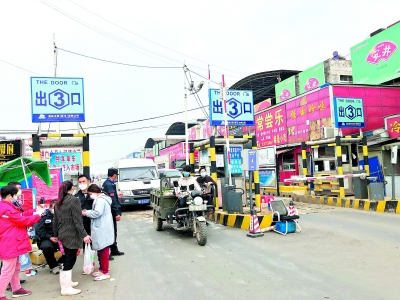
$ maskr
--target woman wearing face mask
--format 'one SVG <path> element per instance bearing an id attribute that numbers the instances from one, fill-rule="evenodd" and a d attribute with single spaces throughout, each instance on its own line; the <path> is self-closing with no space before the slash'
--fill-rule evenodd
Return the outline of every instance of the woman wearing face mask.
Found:
<path id="1" fill-rule="evenodd" d="M 198 184 L 203 188 L 204 188 L 202 197 L 204 201 L 205 200 L 208 201 L 207 205 L 214 205 L 213 202 L 213 194 L 211 188 L 212 185 L 216 186 L 216 184 L 212 177 L 207 175 L 206 169 L 205 167 L 201 167 L 199 171 L 200 175 L 197 179 Z"/>
<path id="2" fill-rule="evenodd" d="M 91 219 L 91 228 L 92 248 L 97 251 L 99 258 L 100 265 L 99 270 L 93 273 L 94 279 L 96 281 L 106 280 L 105 279 L 110 279 L 109 266 L 110 245 L 114 243 L 114 232 L 111 208 L 112 199 L 108 196 L 104 194 L 96 184 L 89 185 L 87 192 L 93 200 L 93 206 L 91 210 L 83 210 L 82 215 Z"/>
<path id="3" fill-rule="evenodd" d="M 64 261 L 63 270 L 60 271 L 60 277 L 61 295 L 66 296 L 79 294 L 82 290 L 73 288 L 78 284 L 76 282 L 72 282 L 72 269 L 76 263 L 77 251 L 82 245 L 82 240 L 86 243 L 90 243 L 91 239 L 87 234 L 83 226 L 81 205 L 80 204 L 79 199 L 73 196 L 74 187 L 71 181 L 64 181 L 60 187 L 59 190 L 57 202 L 55 206 L 53 223 L 54 235 L 62 245 L 64 250 Z"/>
<path id="4" fill-rule="evenodd" d="M 26 296 L 31 294 L 31 292 L 20 287 L 19 273 L 21 265 L 19 261 L 19 256 L 27 253 L 32 250 L 32 249 L 26 227 L 32 226 L 40 220 L 40 215 L 38 214 L 28 216 L 26 215 L 22 215 L 20 210 L 12 204 L 16 197 L 18 190 L 15 186 L 6 186 L 1 189 L 0 214 L 0 258 L 3 263 L 0 276 L 0 300 L 6 300 L 5 293 L 4 295 L 8 283 L 11 283 L 12 292 L 14 297 Z"/>

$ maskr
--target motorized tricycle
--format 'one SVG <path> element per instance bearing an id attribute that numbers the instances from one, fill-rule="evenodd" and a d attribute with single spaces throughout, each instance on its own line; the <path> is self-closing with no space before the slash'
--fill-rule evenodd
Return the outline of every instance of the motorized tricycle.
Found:
<path id="1" fill-rule="evenodd" d="M 209 210 L 213 205 L 207 205 L 207 201 L 203 201 L 201 196 L 202 192 L 198 191 L 187 191 L 184 186 L 180 191 L 178 185 L 177 177 L 165 177 L 160 180 L 160 188 L 152 188 L 150 195 L 150 202 L 153 209 L 153 222 L 156 230 L 158 231 L 162 230 L 164 220 L 165 222 L 175 230 L 184 231 L 193 231 L 193 236 L 196 236 L 197 241 L 200 246 L 204 246 L 207 242 L 207 223 L 205 216 L 209 214 Z M 180 198 L 186 198 L 186 206 L 184 207 L 178 208 L 178 203 Z"/>

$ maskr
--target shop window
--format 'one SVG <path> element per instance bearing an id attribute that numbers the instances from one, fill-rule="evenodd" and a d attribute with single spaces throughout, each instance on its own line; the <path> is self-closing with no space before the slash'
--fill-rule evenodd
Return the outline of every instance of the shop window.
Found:
<path id="1" fill-rule="evenodd" d="M 282 156 L 283 164 L 283 171 L 295 171 L 295 161 L 294 154 L 285 154 Z"/>

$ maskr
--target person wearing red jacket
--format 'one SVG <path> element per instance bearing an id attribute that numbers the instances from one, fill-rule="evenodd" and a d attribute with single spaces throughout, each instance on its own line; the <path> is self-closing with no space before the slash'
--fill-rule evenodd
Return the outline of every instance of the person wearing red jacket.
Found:
<path id="1" fill-rule="evenodd" d="M 22 213 L 17 207 L 12 204 L 19 190 L 14 186 L 7 186 L 2 188 L 0 192 L 1 196 L 0 207 L 0 259 L 2 259 L 3 263 L 0 276 L 0 300 L 7 300 L 4 293 L 9 282 L 11 285 L 13 293 L 13 298 L 23 296 L 30 295 L 32 292 L 21 288 L 19 277 L 20 266 L 19 256 L 27 253 L 32 250 L 28 234 L 26 228 L 32 226 L 40 220 L 40 212 L 33 210 Z"/>

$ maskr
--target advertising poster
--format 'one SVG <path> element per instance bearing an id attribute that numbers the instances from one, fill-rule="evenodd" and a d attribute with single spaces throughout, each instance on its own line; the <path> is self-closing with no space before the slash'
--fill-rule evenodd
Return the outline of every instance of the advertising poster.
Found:
<path id="1" fill-rule="evenodd" d="M 295 80 L 295 76 L 292 76 L 282 81 L 275 85 L 275 89 L 276 103 L 279 103 L 287 100 L 292 98 L 296 96 Z"/>
<path id="2" fill-rule="evenodd" d="M 256 132 L 257 144 L 258 148 L 269 147 L 267 146 L 276 145 L 287 144 L 287 136 L 286 117 L 285 106 L 281 104 L 281 106 L 271 109 L 261 114 L 255 116 L 256 126 Z"/>
<path id="3" fill-rule="evenodd" d="M 356 45 L 351 48 L 352 72 L 354 84 L 380 84 L 400 77 L 400 33 L 400 23 L 399 23 L 391 27 Z"/>
<path id="4" fill-rule="evenodd" d="M 262 166 L 274 166 L 276 162 L 276 155 L 275 146 L 271 147 L 269 147 L 257 150 L 258 152 L 259 165 Z"/>
<path id="5" fill-rule="evenodd" d="M 300 73 L 299 74 L 299 90 L 300 94 L 302 94 L 310 91 L 317 88 L 325 83 L 324 63 L 322 62 Z"/>
<path id="6" fill-rule="evenodd" d="M 259 175 L 260 183 L 260 187 L 265 187 L 276 188 L 277 183 L 276 172 L 275 168 L 262 168 L 264 169 L 259 169 Z"/>
<path id="7" fill-rule="evenodd" d="M 48 186 L 38 177 L 34 175 L 33 174 L 32 179 L 33 187 L 36 188 L 36 199 L 38 202 L 42 196 L 46 201 L 47 206 L 51 200 L 59 198 L 58 197 L 58 193 L 59 187 L 62 182 L 62 173 L 61 169 L 50 169 L 50 173 L 52 184 L 52 186 Z"/>

